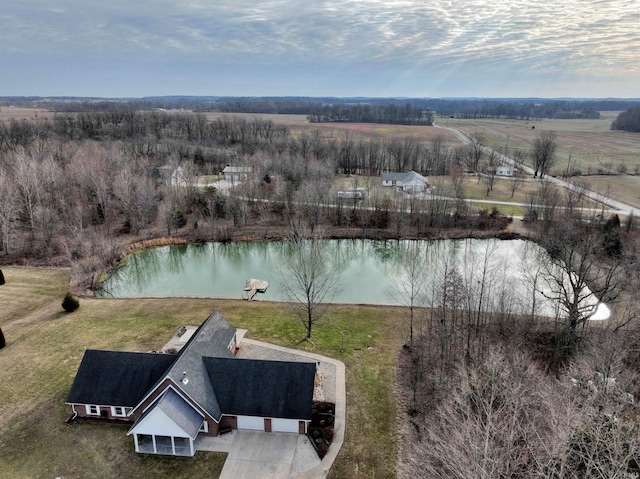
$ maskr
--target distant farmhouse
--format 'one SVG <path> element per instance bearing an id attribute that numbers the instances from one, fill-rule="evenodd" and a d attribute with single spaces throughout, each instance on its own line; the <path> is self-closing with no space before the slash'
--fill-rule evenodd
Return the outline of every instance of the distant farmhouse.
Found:
<path id="1" fill-rule="evenodd" d="M 406 193 L 418 193 L 426 191 L 429 186 L 427 178 L 413 171 L 405 173 L 387 172 L 382 172 L 382 186 L 395 187 L 397 191 L 402 191 Z"/>
<path id="2" fill-rule="evenodd" d="M 158 183 L 163 184 L 167 186 L 182 187 L 187 186 L 187 182 L 183 168 L 180 166 L 174 166 L 170 164 L 155 168 L 154 175 Z"/>
<path id="3" fill-rule="evenodd" d="M 136 452 L 182 456 L 194 456 L 199 436 L 214 436 L 232 429 L 245 429 L 269 432 L 289 432 L 305 434 L 311 418 L 316 367 L 314 362 L 291 362 L 244 359 L 236 357 L 238 346 L 237 330 L 216 311 L 194 332 L 177 354 L 91 350 L 86 350 L 67 400 L 76 418 L 128 423 L 132 425 L 127 434 L 133 436 Z"/>
<path id="4" fill-rule="evenodd" d="M 247 180 L 252 171 L 252 167 L 246 166 L 233 166 L 227 165 L 223 170 L 224 179 L 232 183 L 238 183 Z"/>

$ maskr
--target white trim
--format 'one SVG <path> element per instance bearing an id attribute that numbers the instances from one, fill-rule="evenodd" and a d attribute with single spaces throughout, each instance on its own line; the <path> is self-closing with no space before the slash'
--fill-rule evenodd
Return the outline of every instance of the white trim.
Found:
<path id="1" fill-rule="evenodd" d="M 174 387 L 175 383 L 170 377 L 169 379 L 174 383 L 168 385 L 147 407 L 143 409 L 142 414 L 154 405 L 162 396 L 166 391 L 166 389 L 171 388 L 177 394 L 204 418 L 208 417 L 200 411 L 201 406 L 196 402 L 189 397 L 183 390 L 178 387 Z"/>
<path id="2" fill-rule="evenodd" d="M 111 415 L 114 417 L 126 417 L 126 408 L 122 406 L 111 406 Z"/>
<path id="3" fill-rule="evenodd" d="M 206 419 L 205 419 L 199 431 L 199 433 L 208 433 L 208 423 Z"/>
<path id="4" fill-rule="evenodd" d="M 140 401 L 129 411 L 128 416 L 132 416 L 133 414 L 139 407 L 145 401 L 154 393 L 165 380 L 167 380 L 171 383 L 167 386 L 171 388 L 186 401 L 191 404 L 194 409 L 205 418 L 210 417 L 215 423 L 219 423 L 220 421 L 211 416 L 207 411 L 205 414 L 201 411 L 206 411 L 198 402 L 194 400 L 183 390 L 175 382 L 170 376 L 165 376 L 165 378 L 155 387 Z M 154 404 L 162 394 L 161 392 L 150 404 L 141 411 L 141 415 Z"/>
<path id="5" fill-rule="evenodd" d="M 94 415 L 99 416 L 100 414 L 100 406 L 98 405 L 86 404 L 88 405 L 85 405 L 86 414 L 89 415 Z"/>

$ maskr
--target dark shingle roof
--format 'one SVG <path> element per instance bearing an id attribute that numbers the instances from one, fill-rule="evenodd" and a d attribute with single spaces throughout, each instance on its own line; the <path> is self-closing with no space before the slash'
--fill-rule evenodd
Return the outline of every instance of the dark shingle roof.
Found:
<path id="1" fill-rule="evenodd" d="M 206 356 L 235 358 L 228 346 L 237 331 L 219 312 L 215 312 L 199 327 L 181 351 L 178 358 L 167 374 L 185 393 L 207 411 L 212 417 L 219 419 L 222 414 L 202 361 L 202 357 Z"/>
<path id="2" fill-rule="evenodd" d="M 204 357 L 203 360 L 222 412 L 228 414 L 297 419 L 310 419 L 311 415 L 316 367 L 315 363 L 271 361 L 240 359 Z"/>
<path id="3" fill-rule="evenodd" d="M 75 403 L 132 407 L 136 405 L 156 382 L 161 379 L 171 365 L 176 360 L 176 356 L 152 353 L 93 350 L 89 349 L 85 353 L 68 397 L 67 403 Z"/>

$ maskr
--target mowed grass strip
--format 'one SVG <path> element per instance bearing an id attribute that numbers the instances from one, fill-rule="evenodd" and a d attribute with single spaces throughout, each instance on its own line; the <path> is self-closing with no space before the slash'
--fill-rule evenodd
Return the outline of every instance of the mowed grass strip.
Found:
<path id="1" fill-rule="evenodd" d="M 0 327 L 11 320 L 23 317 L 55 301 L 61 302 L 68 289 L 70 276 L 68 271 L 64 270 L 29 268 L 1 267 L 6 283 L 0 287 Z"/>
<path id="2" fill-rule="evenodd" d="M 292 315 L 286 304 L 255 301 L 192 299 L 134 299 L 120 300 L 80 298 L 81 308 L 72 314 L 61 313 L 45 321 L 33 323 L 16 341 L 9 337 L 7 347 L 0 351 L 0 381 L 3 385 L 3 393 L 0 397 L 0 477 L 22 478 L 81 477 L 113 478 L 124 477 L 172 477 L 213 478 L 218 476 L 225 459 L 225 454 L 198 453 L 194 459 L 136 455 L 131 437 L 126 437 L 127 427 L 84 424 L 65 425 L 63 421 L 71 411 L 64 403 L 85 348 L 143 351 L 159 350 L 181 325 L 199 325 L 213 310 L 220 310 L 236 327 L 249 329 L 248 337 L 288 347 L 308 350 L 343 360 L 347 367 L 347 418 L 346 441 L 330 475 L 335 478 L 394 477 L 396 452 L 394 385 L 394 367 L 404 328 L 400 326 L 401 308 L 339 305 L 330 309 L 325 320 L 314 328 L 314 343 L 303 341 L 304 328 Z M 33 281 L 34 290 L 52 274 L 49 270 L 34 270 L 42 273 L 41 281 Z M 7 322 L 21 321 L 19 316 Z"/>

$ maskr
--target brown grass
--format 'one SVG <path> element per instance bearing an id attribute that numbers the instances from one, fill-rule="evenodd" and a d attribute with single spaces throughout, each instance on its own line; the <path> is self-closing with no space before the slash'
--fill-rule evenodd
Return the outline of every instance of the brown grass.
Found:
<path id="1" fill-rule="evenodd" d="M 20 120 L 50 120 L 54 118 L 55 114 L 54 112 L 48 110 L 37 108 L 30 108 L 16 107 L 2 106 L 0 109 L 0 122 L 10 121 L 11 119 Z"/>
<path id="2" fill-rule="evenodd" d="M 347 367 L 347 422 L 345 443 L 329 477 L 336 478 L 394 477 L 396 455 L 395 440 L 394 363 L 405 330 L 400 307 L 336 306 L 331 309 L 326 321 L 315 326 L 313 344 L 302 341 L 304 330 L 283 303 L 203 299 L 147 299 L 117 300 L 80 298 L 80 309 L 70 314 L 62 313 L 57 293 L 68 287 L 68 273 L 35 268 L 27 285 L 21 287 L 14 274 L 22 269 L 7 268 L 8 277 L 13 279 L 0 288 L 2 309 L 8 306 L 14 313 L 5 319 L 7 347 L 0 351 L 0 382 L 3 386 L 0 396 L 0 477 L 23 478 L 86 478 L 175 477 L 216 478 L 226 457 L 222 454 L 198 453 L 194 459 L 154 457 L 135 454 L 131 437 L 126 437 L 126 427 L 83 424 L 67 426 L 62 423 L 71 410 L 64 403 L 85 348 L 139 351 L 158 350 L 182 325 L 197 325 L 215 310 L 220 310 L 235 326 L 249 329 L 249 337 L 293 348 L 302 348 L 343 360 Z M 37 317 L 42 303 L 55 313 L 30 322 L 27 328 L 20 326 L 26 317 Z M 341 331 L 345 331 L 345 352 L 341 351 Z M 21 298 L 34 298 L 34 307 Z M 53 277 L 59 285 L 49 290 Z M 23 314 L 24 308 L 37 313 Z"/>
<path id="3" fill-rule="evenodd" d="M 572 181 L 586 184 L 590 190 L 609 196 L 632 206 L 640 208 L 640 177 L 627 175 L 616 176 L 606 175 L 604 176 L 586 176 L 573 178 Z"/>
<path id="4" fill-rule="evenodd" d="M 559 173 L 565 169 L 569 156 L 585 174 L 589 171 L 595 172 L 599 168 L 609 168 L 614 169 L 621 164 L 625 164 L 629 170 L 633 171 L 636 165 L 640 165 L 640 143 L 638 134 L 610 130 L 611 121 L 617 116 L 617 112 L 603 112 L 601 120 L 538 120 L 534 121 L 493 119 L 441 119 L 439 124 L 462 130 L 468 134 L 483 132 L 489 145 L 496 148 L 517 148 L 528 154 L 535 139 L 541 131 L 552 130 L 558 134 L 557 142 L 558 146 L 556 166 L 552 170 Z"/>

